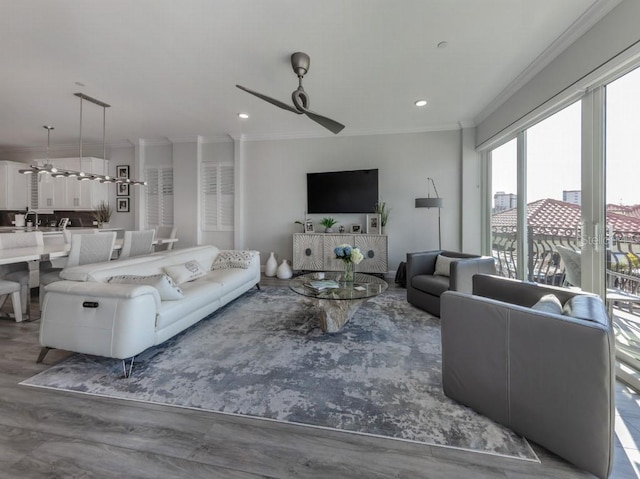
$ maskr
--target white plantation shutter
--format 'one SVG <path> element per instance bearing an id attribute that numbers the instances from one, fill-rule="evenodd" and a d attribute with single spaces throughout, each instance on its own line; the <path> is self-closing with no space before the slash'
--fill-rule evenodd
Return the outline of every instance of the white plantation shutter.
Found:
<path id="1" fill-rule="evenodd" d="M 174 225 L 173 204 L 173 168 L 155 168 L 146 168 L 145 173 L 147 184 L 145 189 L 146 193 L 146 227 L 151 228 L 162 225 Z"/>
<path id="2" fill-rule="evenodd" d="M 201 184 L 202 226 L 204 231 L 233 231 L 234 227 L 234 168 L 232 163 L 223 163 L 203 162 L 201 168 Z"/>
<path id="3" fill-rule="evenodd" d="M 39 174 L 32 174 L 30 180 L 29 208 L 37 210 L 39 206 L 39 202 L 38 179 Z"/>

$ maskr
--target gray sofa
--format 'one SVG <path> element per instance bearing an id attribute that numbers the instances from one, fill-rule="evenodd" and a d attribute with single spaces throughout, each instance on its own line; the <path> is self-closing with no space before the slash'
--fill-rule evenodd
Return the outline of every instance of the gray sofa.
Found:
<path id="1" fill-rule="evenodd" d="M 450 290 L 471 293 L 472 289 L 472 276 L 479 273 L 496 274 L 494 258 L 444 250 L 435 250 L 433 251 L 407 253 L 406 279 L 407 297 L 408 302 L 436 316 L 440 316 L 440 297 L 443 292 Z M 435 275 L 437 258 L 440 255 L 458 260 L 451 263 L 449 276 Z"/>
<path id="2" fill-rule="evenodd" d="M 449 397 L 508 427 L 581 468 L 603 479 L 610 475 L 613 459 L 615 395 L 614 336 L 605 306 L 599 297 L 571 290 L 518 281 L 489 275 L 476 275 L 473 279 L 473 295 L 446 291 L 442 296 L 442 371 L 444 392 Z M 552 293 L 564 305 L 565 315 L 530 308 L 545 295 Z M 571 301 L 573 305 L 587 302 L 588 306 L 567 311 L 567 301 L 578 295 L 590 297 Z"/>

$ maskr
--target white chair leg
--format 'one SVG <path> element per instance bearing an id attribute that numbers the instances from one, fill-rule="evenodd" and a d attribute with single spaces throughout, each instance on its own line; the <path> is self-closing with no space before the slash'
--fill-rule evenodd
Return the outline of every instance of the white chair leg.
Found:
<path id="1" fill-rule="evenodd" d="M 14 312 L 14 314 L 16 322 L 22 322 L 23 318 L 21 302 L 21 292 L 19 291 L 15 291 L 17 292 L 12 293 L 12 304 Z"/>

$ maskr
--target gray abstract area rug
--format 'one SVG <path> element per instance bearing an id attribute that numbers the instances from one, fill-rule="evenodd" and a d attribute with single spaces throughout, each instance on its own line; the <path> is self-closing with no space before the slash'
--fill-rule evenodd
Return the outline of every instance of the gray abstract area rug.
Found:
<path id="1" fill-rule="evenodd" d="M 342 430 L 536 461 L 537 457 L 524 438 L 446 397 L 441 387 L 441 356 L 439 320 L 408 304 L 404 290 L 390 290 L 363 303 L 349 323 L 339 333 L 325 334 L 318 327 L 317 312 L 300 296 L 284 287 L 266 287 L 261 290 L 254 289 L 170 340 L 136 356 L 132 377 L 124 379 L 120 360 L 77 354 L 20 384 L 254 417 Z"/>

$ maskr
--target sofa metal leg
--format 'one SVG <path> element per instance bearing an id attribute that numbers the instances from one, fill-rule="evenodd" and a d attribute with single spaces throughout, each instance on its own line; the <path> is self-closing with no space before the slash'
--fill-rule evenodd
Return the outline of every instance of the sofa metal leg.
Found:
<path id="1" fill-rule="evenodd" d="M 125 378 L 129 378 L 131 375 L 134 362 L 134 357 L 131 357 L 129 367 L 127 371 L 126 359 L 123 359 L 122 362 L 123 367 L 124 375 Z"/>
<path id="2" fill-rule="evenodd" d="M 260 285 L 259 283 L 256 283 L 256 286 L 258 290 L 261 290 Z"/>
<path id="3" fill-rule="evenodd" d="M 54 348 L 46 347 L 42 347 L 38 357 L 36 363 L 41 363 L 44 359 L 44 358 L 51 349 L 53 349 Z"/>

